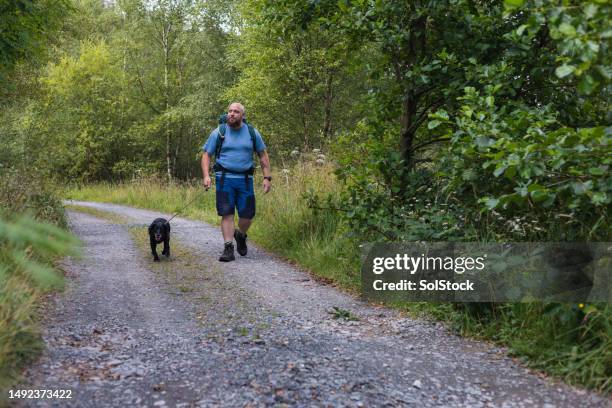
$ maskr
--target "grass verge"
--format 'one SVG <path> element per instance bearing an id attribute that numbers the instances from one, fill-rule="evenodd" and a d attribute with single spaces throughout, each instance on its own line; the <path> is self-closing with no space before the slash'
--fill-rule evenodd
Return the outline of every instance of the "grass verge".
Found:
<path id="1" fill-rule="evenodd" d="M 91 207 L 75 205 L 70 204 L 65 206 L 66 209 L 84 213 L 113 222 L 119 224 L 123 224 L 127 223 L 127 218 L 120 215 L 96 209 Z"/>

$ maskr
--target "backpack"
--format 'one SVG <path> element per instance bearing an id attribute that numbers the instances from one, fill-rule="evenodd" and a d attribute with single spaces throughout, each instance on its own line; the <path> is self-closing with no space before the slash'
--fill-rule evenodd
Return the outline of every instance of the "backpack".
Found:
<path id="1" fill-rule="evenodd" d="M 227 114 L 222 114 L 219 119 L 219 127 L 218 125 L 219 136 L 216 147 L 215 152 L 215 162 L 217 162 L 221 152 L 222 145 L 225 139 L 225 134 L 227 130 Z M 253 152 L 256 152 L 256 139 L 255 128 L 247 122 L 245 118 L 243 117 L 242 121 L 248 128 L 253 148 Z"/>

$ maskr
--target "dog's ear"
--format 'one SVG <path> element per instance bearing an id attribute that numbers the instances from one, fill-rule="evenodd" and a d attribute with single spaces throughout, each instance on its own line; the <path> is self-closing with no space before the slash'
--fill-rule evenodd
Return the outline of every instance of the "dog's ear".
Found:
<path id="1" fill-rule="evenodd" d="M 148 231 L 150 235 L 152 232 L 152 231 L 154 224 L 152 224 L 148 227 Z"/>

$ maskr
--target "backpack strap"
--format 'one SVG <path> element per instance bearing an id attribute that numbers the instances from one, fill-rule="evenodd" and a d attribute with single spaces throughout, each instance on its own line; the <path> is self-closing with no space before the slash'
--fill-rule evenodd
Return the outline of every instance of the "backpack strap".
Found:
<path id="1" fill-rule="evenodd" d="M 249 127 L 248 128 L 249 132 L 253 148 L 253 152 L 256 153 L 257 153 L 256 146 L 256 135 L 255 128 L 251 125 L 248 123 L 245 124 Z"/>
<path id="2" fill-rule="evenodd" d="M 220 156 L 222 145 L 225 139 L 225 135 L 227 127 L 226 123 L 221 123 L 218 127 L 218 134 L 219 132 L 215 153 L 215 161 L 218 161 L 219 156 Z"/>

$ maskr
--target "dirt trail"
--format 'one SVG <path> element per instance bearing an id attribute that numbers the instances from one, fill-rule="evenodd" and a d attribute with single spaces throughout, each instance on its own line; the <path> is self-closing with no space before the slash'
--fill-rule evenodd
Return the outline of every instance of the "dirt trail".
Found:
<path id="1" fill-rule="evenodd" d="M 48 350 L 39 363 L 28 371 L 29 388 L 72 389 L 72 400 L 26 401 L 24 405 L 91 406 L 224 406 L 456 406 L 547 407 L 609 406 L 610 399 L 538 377 L 506 357 L 501 349 L 450 334 L 441 325 L 402 317 L 390 310 L 372 307 L 331 287 L 315 282 L 306 274 L 250 245 L 248 256 L 226 264 L 216 262 L 221 248 L 219 230 L 199 221 L 176 218 L 172 221 L 172 244 L 177 246 L 172 259 L 156 265 L 130 232 L 130 225 L 144 229 L 155 217 L 168 215 L 113 204 L 72 202 L 126 217 L 127 224 L 69 210 L 71 229 L 84 241 L 83 259 L 66 261 L 67 290 L 52 301 L 44 335 Z M 328 312 L 335 306 L 349 310 L 359 321 L 334 320 Z"/>

